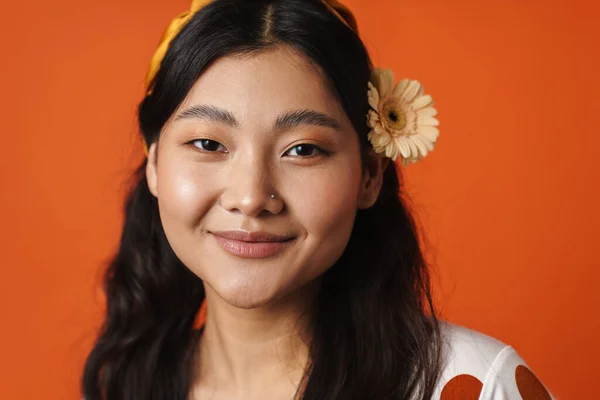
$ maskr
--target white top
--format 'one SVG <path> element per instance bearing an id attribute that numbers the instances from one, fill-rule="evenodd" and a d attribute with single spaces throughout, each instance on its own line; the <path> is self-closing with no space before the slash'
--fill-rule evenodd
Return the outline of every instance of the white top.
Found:
<path id="1" fill-rule="evenodd" d="M 443 353 L 444 365 L 441 377 L 432 399 L 437 400 L 548 400 L 555 399 L 529 368 L 526 363 L 511 346 L 507 345 L 496 339 L 465 327 L 445 321 L 440 321 L 443 340 Z"/>

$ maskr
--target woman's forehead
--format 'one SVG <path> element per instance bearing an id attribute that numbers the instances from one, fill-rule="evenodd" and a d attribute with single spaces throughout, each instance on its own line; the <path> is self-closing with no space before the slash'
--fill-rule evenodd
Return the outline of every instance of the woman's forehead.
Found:
<path id="1" fill-rule="evenodd" d="M 202 73 L 180 106 L 179 110 L 196 105 L 210 105 L 229 110 L 239 118 L 268 118 L 295 109 L 309 109 L 334 114 L 339 117 L 343 112 L 327 81 L 317 67 L 305 57 L 285 47 L 279 47 L 249 55 L 233 55 L 218 59 Z"/>

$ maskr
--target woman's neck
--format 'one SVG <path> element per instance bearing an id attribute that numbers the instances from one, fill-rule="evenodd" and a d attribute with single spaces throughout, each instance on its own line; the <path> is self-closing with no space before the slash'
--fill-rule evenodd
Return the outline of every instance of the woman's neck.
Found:
<path id="1" fill-rule="evenodd" d="M 193 393 L 192 399 L 210 398 L 215 399 L 292 399 L 301 381 L 309 359 L 309 348 L 312 337 L 311 321 L 313 316 L 312 309 L 318 289 L 318 282 L 314 281 L 274 304 L 250 309 L 241 309 L 228 304 L 206 285 L 207 315 L 198 349 L 198 371 Z"/>

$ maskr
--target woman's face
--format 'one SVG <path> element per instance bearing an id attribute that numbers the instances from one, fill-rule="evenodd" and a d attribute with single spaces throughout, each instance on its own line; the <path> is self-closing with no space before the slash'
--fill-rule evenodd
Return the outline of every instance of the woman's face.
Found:
<path id="1" fill-rule="evenodd" d="M 158 146 L 150 146 L 147 173 L 149 188 L 158 201 L 161 219 L 167 239 L 180 260 L 226 302 L 237 307 L 250 308 L 273 303 L 318 277 L 338 260 L 349 240 L 357 209 L 370 207 L 378 195 L 381 180 L 361 168 L 358 138 L 342 108 L 315 67 L 290 49 L 280 48 L 248 57 L 238 56 L 219 59 L 203 73 L 162 131 Z"/>

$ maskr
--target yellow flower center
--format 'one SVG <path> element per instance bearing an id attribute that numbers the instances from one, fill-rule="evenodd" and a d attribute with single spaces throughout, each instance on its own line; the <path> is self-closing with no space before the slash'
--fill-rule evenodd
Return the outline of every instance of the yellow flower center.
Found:
<path id="1" fill-rule="evenodd" d="M 401 130 L 406 126 L 407 122 L 406 117 L 402 110 L 395 106 L 395 104 L 390 102 L 383 107 L 382 117 L 384 118 L 389 128 L 396 130 Z"/>

